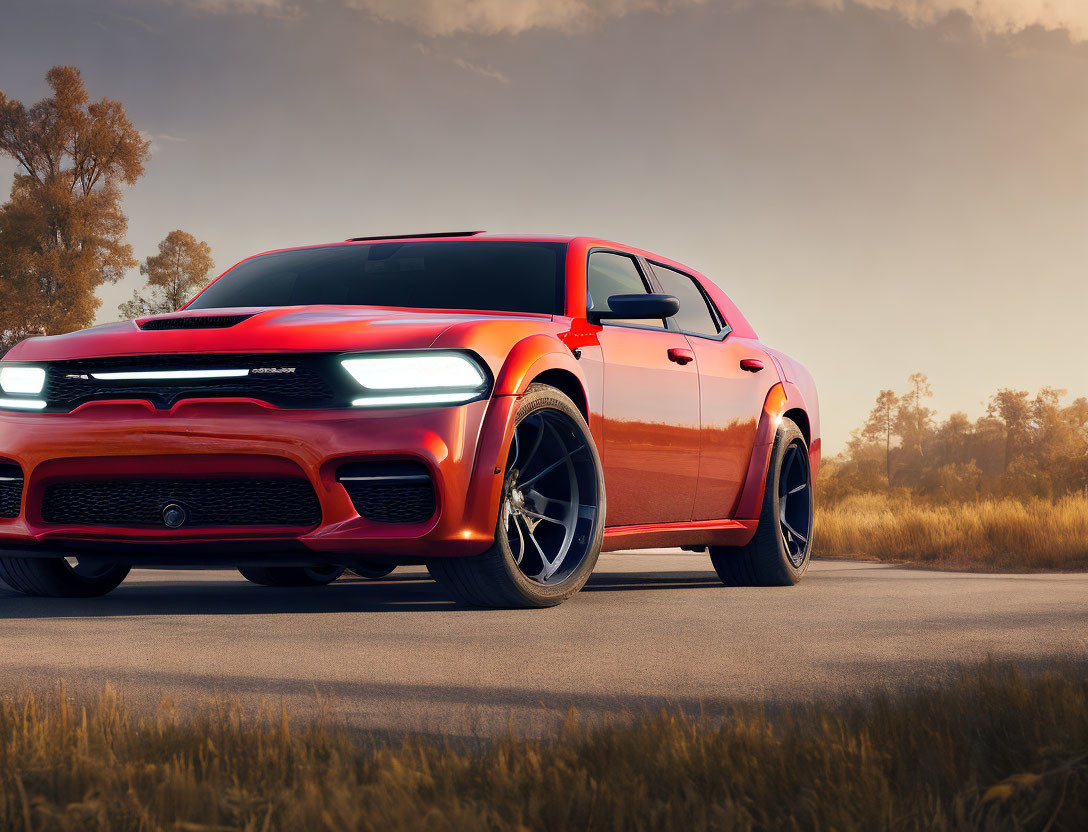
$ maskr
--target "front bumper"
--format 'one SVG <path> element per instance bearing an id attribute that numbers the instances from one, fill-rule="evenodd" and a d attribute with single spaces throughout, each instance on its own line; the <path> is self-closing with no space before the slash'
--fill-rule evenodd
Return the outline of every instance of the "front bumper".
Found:
<path id="1" fill-rule="evenodd" d="M 164 411 L 140 401 L 92 402 L 63 415 L 0 411 L 0 456 L 18 463 L 25 478 L 21 511 L 17 518 L 0 519 L 0 554 L 49 555 L 88 548 L 131 553 L 131 563 L 222 558 L 224 563 L 254 559 L 256 551 L 282 552 L 285 560 L 301 560 L 372 555 L 399 562 L 478 554 L 492 545 L 502 484 L 502 469 L 516 402 L 515 396 L 494 396 L 489 400 L 453 407 L 376 410 L 282 410 L 252 399 L 187 399 Z M 321 505 L 321 522 L 305 530 L 271 526 L 133 528 L 45 523 L 41 512 L 42 497 L 48 484 L 84 478 L 151 478 L 165 474 L 179 478 L 219 476 L 302 477 L 310 481 Z M 437 500 L 435 516 L 423 523 L 376 523 L 360 517 L 335 473 L 343 464 L 383 459 L 420 460 L 432 474 Z"/>

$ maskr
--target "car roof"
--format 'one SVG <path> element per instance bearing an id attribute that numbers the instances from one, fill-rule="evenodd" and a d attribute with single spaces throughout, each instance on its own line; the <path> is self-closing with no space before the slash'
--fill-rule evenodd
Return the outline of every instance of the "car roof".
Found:
<path id="1" fill-rule="evenodd" d="M 580 235 L 495 233 L 483 231 L 448 231 L 446 232 L 422 232 L 406 234 L 389 234 L 354 237 L 342 240 L 288 247 L 262 252 L 264 254 L 333 246 L 363 245 L 379 242 L 442 241 L 466 241 L 535 242 L 566 244 L 577 242 L 589 247 L 613 248 L 641 255 L 652 259 L 671 262 L 668 258 L 643 250 L 631 245 L 596 237 Z"/>

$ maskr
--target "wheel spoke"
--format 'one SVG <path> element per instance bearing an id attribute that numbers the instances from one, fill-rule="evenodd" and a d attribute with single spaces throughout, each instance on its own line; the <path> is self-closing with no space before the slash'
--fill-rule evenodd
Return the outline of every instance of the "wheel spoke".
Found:
<path id="1" fill-rule="evenodd" d="M 518 484 L 518 488 L 524 491 L 529 486 L 571 458 L 572 456 L 585 448 L 585 444 L 583 443 L 573 450 L 566 453 L 557 460 L 546 467 L 532 478 L 523 482 Z"/>
<path id="2" fill-rule="evenodd" d="M 795 494 L 806 489 L 808 484 L 803 482 L 796 487 L 786 492 L 787 496 Z"/>
<path id="3" fill-rule="evenodd" d="M 562 520 L 556 519 L 531 510 L 527 508 L 521 510 L 522 515 L 542 521 L 550 522 L 565 528 L 567 523 Z"/>
<path id="4" fill-rule="evenodd" d="M 784 528 L 788 530 L 790 534 L 798 539 L 803 543 L 807 543 L 808 538 L 793 528 L 791 524 L 787 520 L 783 519 L 782 522 Z"/>
<path id="5" fill-rule="evenodd" d="M 533 577 L 539 580 L 546 581 L 554 572 L 558 567 L 560 558 L 555 562 L 548 559 L 539 543 L 526 523 L 525 528 L 528 535 L 529 539 L 541 560 L 543 566 L 542 571 Z M 522 520 L 524 524 L 523 516 Z"/>

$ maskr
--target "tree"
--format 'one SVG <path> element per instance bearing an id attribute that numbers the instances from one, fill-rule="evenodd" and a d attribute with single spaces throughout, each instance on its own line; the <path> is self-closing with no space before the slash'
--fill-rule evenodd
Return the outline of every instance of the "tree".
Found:
<path id="1" fill-rule="evenodd" d="M 1004 427 L 1005 441 L 1003 471 L 1007 473 L 1011 464 L 1026 446 L 1030 435 L 1032 410 L 1028 391 L 1016 391 L 1006 388 L 998 391 L 990 400 L 988 407 L 989 415 L 1000 420 Z"/>
<path id="2" fill-rule="evenodd" d="M 188 301 L 195 292 L 207 282 L 208 276 L 214 267 L 210 246 L 187 232 L 175 230 L 159 243 L 159 254 L 148 256 L 140 268 L 140 272 L 147 277 L 146 288 L 151 296 L 142 296 L 134 290 L 132 299 L 119 305 L 118 310 L 123 318 L 134 318 L 146 315 L 174 311 Z"/>
<path id="3" fill-rule="evenodd" d="M 124 242 L 128 222 L 121 208 L 122 185 L 134 183 L 143 173 L 150 145 L 133 126 L 120 102 L 103 99 L 90 103 L 78 69 L 56 65 L 45 76 L 53 94 L 29 108 L 0 92 L 0 152 L 15 160 L 17 168 L 8 202 L 0 208 L 0 291 L 6 302 L 0 307 L 0 349 L 28 335 L 61 333 L 90 325 L 100 302 L 94 295 L 99 284 L 119 280 L 125 270 L 136 265 L 130 246 Z"/>
<path id="4" fill-rule="evenodd" d="M 865 439 L 874 442 L 884 441 L 885 471 L 887 482 L 890 486 L 891 456 L 891 439 L 895 429 L 897 412 L 899 405 L 899 399 L 892 390 L 882 390 L 877 397 L 875 405 L 862 429 L 862 434 Z"/>
<path id="5" fill-rule="evenodd" d="M 899 457 L 902 462 L 900 469 L 910 483 L 917 485 L 920 480 L 925 464 L 925 448 L 932 435 L 933 410 L 923 405 L 925 399 L 932 397 L 932 392 L 926 375 L 922 373 L 914 373 L 909 378 L 910 389 L 899 398 L 899 405 L 896 415 L 896 432 L 901 439 Z"/>

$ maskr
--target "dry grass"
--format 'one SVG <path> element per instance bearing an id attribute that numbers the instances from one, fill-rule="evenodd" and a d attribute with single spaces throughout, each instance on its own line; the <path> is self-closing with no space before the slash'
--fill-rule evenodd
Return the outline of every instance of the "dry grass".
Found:
<path id="1" fill-rule="evenodd" d="M 991 570 L 1082 570 L 1088 568 L 1088 496 L 1067 497 L 1057 501 L 1004 499 L 967 503 L 931 504 L 905 497 L 870 494 L 848 497 L 831 506 L 819 508 L 814 549 L 819 556 L 843 557 L 858 556 L 882 560 L 907 561 L 956 568 Z"/>
<path id="2" fill-rule="evenodd" d="M 62 693 L 0 700 L 0 830 L 621 830 L 773 829 L 906 830 L 1001 829 L 1078 830 L 1088 828 L 1088 674 L 1082 664 L 1058 663 L 1054 671 L 1027 679 L 1010 666 L 991 664 L 968 670 L 946 686 L 830 707 L 815 705 L 772 716 L 757 707 L 738 707 L 713 723 L 668 713 L 610 726 L 587 727 L 572 720 L 561 736 L 542 740 L 506 738 L 467 751 L 420 738 L 386 746 L 327 723 L 292 727 L 285 714 L 242 716 L 235 708 L 213 707 L 183 720 L 166 706 L 156 718 L 138 718 L 110 691 L 86 706 L 70 703 Z"/>

